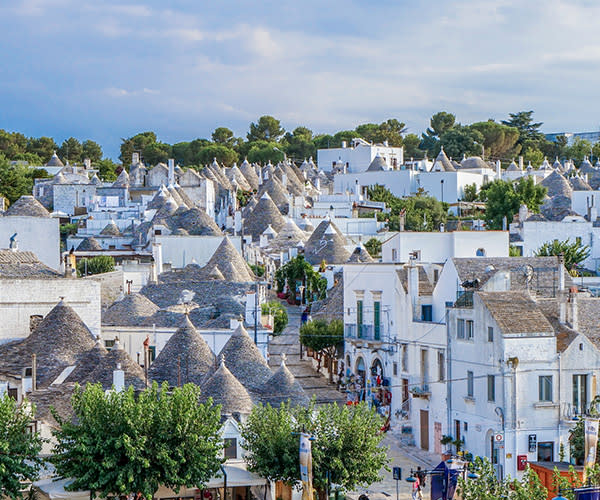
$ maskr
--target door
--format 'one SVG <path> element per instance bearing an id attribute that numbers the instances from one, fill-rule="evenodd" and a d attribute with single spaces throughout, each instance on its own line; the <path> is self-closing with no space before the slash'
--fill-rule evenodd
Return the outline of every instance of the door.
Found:
<path id="1" fill-rule="evenodd" d="M 442 447 L 441 443 L 442 435 L 442 426 L 441 422 L 434 422 L 434 452 L 438 454 L 442 454 Z"/>
<path id="2" fill-rule="evenodd" d="M 402 382 L 402 401 L 404 402 L 408 400 L 409 398 L 409 380 L 403 377 Z"/>
<path id="3" fill-rule="evenodd" d="M 428 410 L 420 410 L 420 445 L 423 450 L 429 450 L 429 414 Z"/>

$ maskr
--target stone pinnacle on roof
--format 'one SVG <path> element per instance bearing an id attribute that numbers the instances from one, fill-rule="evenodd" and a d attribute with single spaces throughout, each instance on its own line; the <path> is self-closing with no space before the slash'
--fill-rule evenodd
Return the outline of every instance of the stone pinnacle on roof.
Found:
<path id="1" fill-rule="evenodd" d="M 188 383 L 193 383 L 199 386 L 214 369 L 216 361 L 214 354 L 204 339 L 197 331 L 186 313 L 180 327 L 169 339 L 160 353 L 149 369 L 149 377 L 159 383 L 167 381 L 171 387 Z"/>
<path id="2" fill-rule="evenodd" d="M 201 395 L 204 400 L 211 398 L 215 404 L 221 405 L 221 413 L 225 415 L 231 415 L 234 413 L 249 414 L 252 410 L 253 402 L 248 391 L 229 369 L 225 363 L 224 356 L 220 356 L 220 363 L 218 369 L 206 381 L 202 387 L 202 391 Z"/>
<path id="3" fill-rule="evenodd" d="M 4 212 L 4 216 L 19 216 L 42 217 L 46 218 L 50 217 L 50 214 L 43 205 L 32 196 L 30 195 L 23 195 Z"/>
<path id="4" fill-rule="evenodd" d="M 244 327 L 240 324 L 228 340 L 222 349 L 220 355 L 224 355 L 231 371 L 235 376 L 247 389 L 260 391 L 261 389 L 273 373 L 258 348 L 248 334 Z"/>
<path id="5" fill-rule="evenodd" d="M 51 167 L 64 167 L 63 163 L 59 158 L 56 153 L 56 151 L 53 151 L 53 153 L 50 159 L 46 164 L 46 166 Z"/>

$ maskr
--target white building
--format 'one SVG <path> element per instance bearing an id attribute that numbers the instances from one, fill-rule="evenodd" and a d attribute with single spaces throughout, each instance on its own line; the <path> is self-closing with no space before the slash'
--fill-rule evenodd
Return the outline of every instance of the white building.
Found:
<path id="1" fill-rule="evenodd" d="M 384 160 L 386 169 L 398 169 L 404 162 L 403 151 L 403 147 L 391 147 L 386 144 L 372 144 L 359 138 L 354 138 L 349 148 L 344 140 L 341 148 L 337 148 L 319 149 L 317 153 L 317 162 L 319 169 L 326 171 L 331 171 L 336 170 L 353 173 L 366 171 L 377 156 L 381 157 Z"/>

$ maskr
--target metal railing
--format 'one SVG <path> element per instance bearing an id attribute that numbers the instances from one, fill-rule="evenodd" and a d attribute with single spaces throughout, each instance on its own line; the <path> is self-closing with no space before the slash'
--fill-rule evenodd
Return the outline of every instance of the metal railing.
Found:
<path id="1" fill-rule="evenodd" d="M 382 341 L 388 337 L 384 324 L 375 325 L 371 324 L 345 324 L 345 338 L 350 339 L 360 339 L 376 341 Z"/>
<path id="2" fill-rule="evenodd" d="M 473 308 L 473 297 L 474 291 L 470 290 L 457 290 L 456 296 L 456 300 L 453 307 L 460 308 Z"/>

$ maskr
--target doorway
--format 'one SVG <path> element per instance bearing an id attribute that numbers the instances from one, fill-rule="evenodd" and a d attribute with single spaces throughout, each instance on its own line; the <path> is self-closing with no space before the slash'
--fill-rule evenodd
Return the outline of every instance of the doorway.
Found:
<path id="1" fill-rule="evenodd" d="M 421 449 L 429 451 L 429 410 L 420 410 L 420 441 Z"/>

